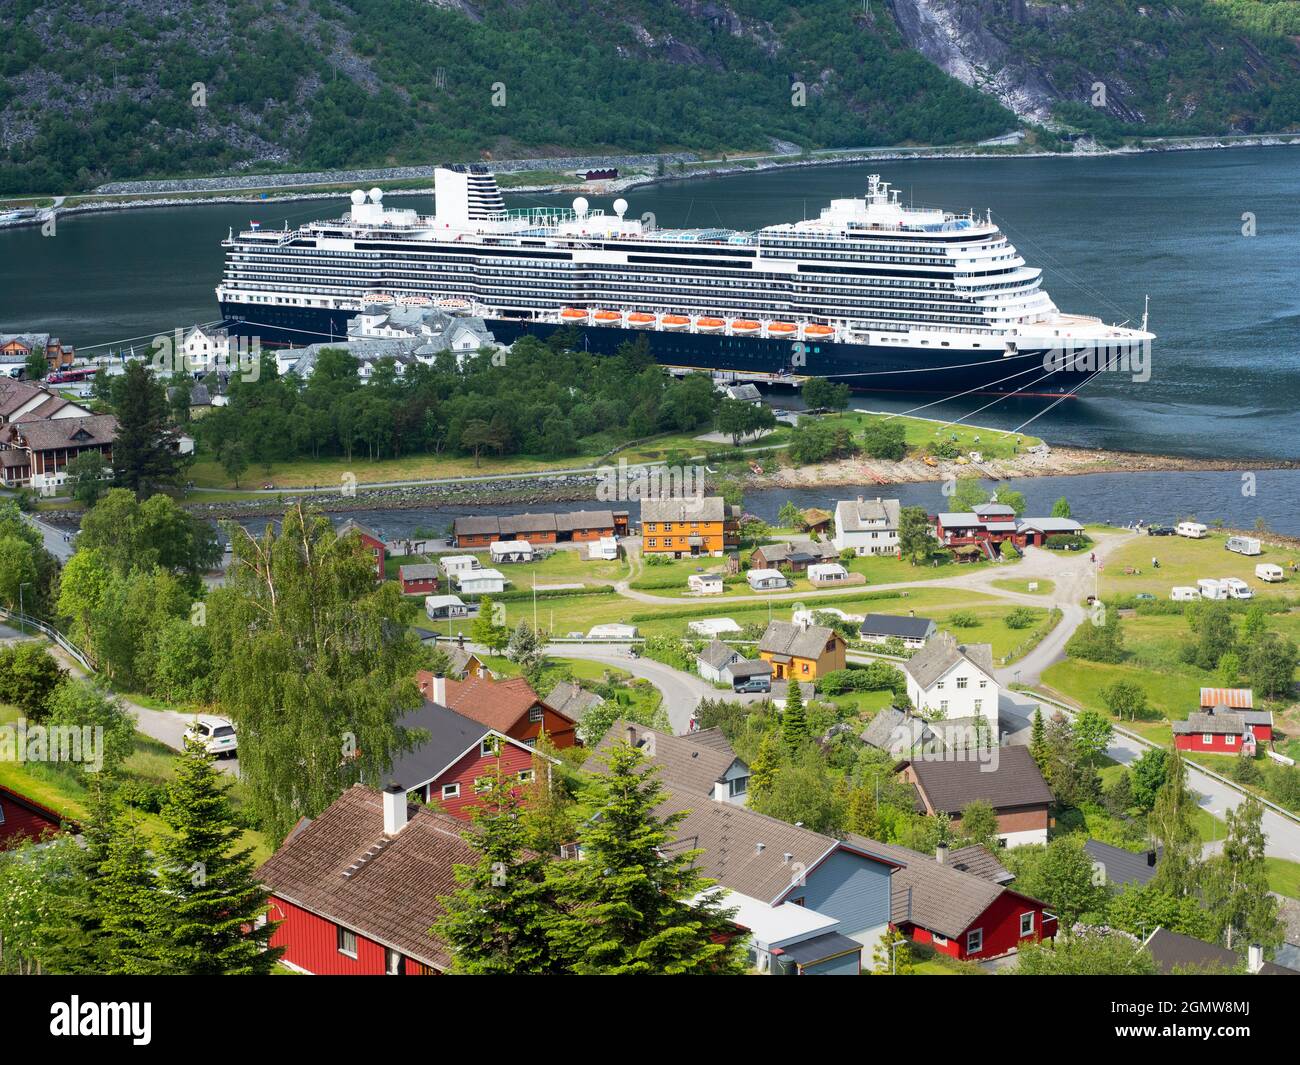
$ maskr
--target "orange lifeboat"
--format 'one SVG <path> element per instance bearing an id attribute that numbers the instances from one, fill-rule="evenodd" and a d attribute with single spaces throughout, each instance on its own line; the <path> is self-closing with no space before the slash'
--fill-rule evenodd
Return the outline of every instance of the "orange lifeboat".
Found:
<path id="1" fill-rule="evenodd" d="M 644 312 L 633 312 L 628 315 L 628 324 L 634 327 L 643 328 L 651 326 L 656 322 L 656 315 Z"/>
<path id="2" fill-rule="evenodd" d="M 575 322 L 584 321 L 589 317 L 589 312 L 583 308 L 566 307 L 561 310 L 560 316 L 563 321 L 570 322 Z"/>
<path id="3" fill-rule="evenodd" d="M 610 325 L 621 322 L 622 318 L 621 312 L 605 310 L 595 311 L 594 320 L 597 324 Z"/>
<path id="4" fill-rule="evenodd" d="M 782 336 L 788 336 L 797 333 L 797 326 L 791 323 L 783 322 L 773 322 L 768 324 L 768 331 L 771 335 Z"/>
<path id="5" fill-rule="evenodd" d="M 741 319 L 734 319 L 731 323 L 732 331 L 736 333 L 750 333 L 757 332 L 760 328 L 760 324 L 757 320 Z"/>
<path id="6" fill-rule="evenodd" d="M 817 324 L 812 324 L 805 327 L 805 335 L 809 337 L 820 338 L 830 337 L 834 335 L 834 329 L 828 326 Z"/>
<path id="7" fill-rule="evenodd" d="M 716 332 L 725 328 L 725 320 L 719 318 L 704 316 L 696 319 L 696 325 L 699 330 L 705 332 Z"/>
<path id="8" fill-rule="evenodd" d="M 665 329 L 682 329 L 687 328 L 690 324 L 690 318 L 682 315 L 667 314 L 660 320 Z"/>

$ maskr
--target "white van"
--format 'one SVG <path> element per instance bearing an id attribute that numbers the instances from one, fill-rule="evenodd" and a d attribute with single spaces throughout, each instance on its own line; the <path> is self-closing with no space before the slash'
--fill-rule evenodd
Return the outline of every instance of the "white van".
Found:
<path id="1" fill-rule="evenodd" d="M 1285 574 L 1283 569 L 1280 565 L 1269 563 L 1261 563 L 1256 565 L 1255 570 L 1255 576 L 1260 580 L 1271 583 L 1285 581 Z"/>
<path id="2" fill-rule="evenodd" d="M 1244 555 L 1253 556 L 1262 553 L 1260 539 L 1240 536 L 1230 536 L 1225 543 L 1225 549 Z"/>
<path id="3" fill-rule="evenodd" d="M 1181 602 L 1194 601 L 1200 598 L 1200 594 L 1197 588 L 1189 586 L 1180 586 L 1172 588 L 1171 592 L 1170 599 L 1174 601 Z"/>
<path id="4" fill-rule="evenodd" d="M 1209 600 L 1224 600 L 1230 597 L 1229 592 L 1218 580 L 1210 579 L 1198 579 L 1197 585 L 1201 598 Z"/>
<path id="5" fill-rule="evenodd" d="M 1238 599 L 1253 599 L 1253 592 L 1244 580 L 1234 577 L 1221 579 L 1220 584 L 1224 587 L 1231 598 Z"/>
<path id="6" fill-rule="evenodd" d="M 1185 537 L 1198 539 L 1207 537 L 1207 526 L 1201 523 L 1188 521 L 1184 521 L 1177 524 L 1175 531 L 1178 535 Z"/>

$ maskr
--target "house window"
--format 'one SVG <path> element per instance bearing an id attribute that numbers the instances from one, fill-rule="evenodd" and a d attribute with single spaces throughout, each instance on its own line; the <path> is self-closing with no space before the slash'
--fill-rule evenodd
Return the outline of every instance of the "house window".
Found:
<path id="1" fill-rule="evenodd" d="M 460 783 L 443 784 L 441 788 L 441 796 L 443 800 L 459 798 L 460 794 Z"/>
<path id="2" fill-rule="evenodd" d="M 1203 734 L 1202 741 L 1204 745 L 1208 745 L 1212 744 L 1213 740 L 1212 734 Z"/>
<path id="3" fill-rule="evenodd" d="M 949 705 L 949 700 L 941 700 L 939 706 L 940 712 L 946 715 L 948 711 Z"/>
<path id="4" fill-rule="evenodd" d="M 965 689 L 967 686 L 968 678 L 964 677 L 958 677 L 956 680 L 956 687 L 959 689 Z"/>
<path id="5" fill-rule="evenodd" d="M 486 757 L 492 756 L 498 753 L 497 741 L 495 736 L 489 735 L 482 739 L 480 745 L 480 755 Z"/>
<path id="6" fill-rule="evenodd" d="M 976 699 L 973 704 L 974 710 L 977 714 L 981 712 L 982 704 L 982 699 Z"/>
<path id="7" fill-rule="evenodd" d="M 522 783 L 531 783 L 535 777 L 535 771 L 531 769 L 519 771 L 518 778 Z"/>
<path id="8" fill-rule="evenodd" d="M 983 936 L 982 929 L 973 929 L 967 933 L 966 942 L 966 950 L 967 954 L 975 954 L 981 952 L 983 947 Z"/>
<path id="9" fill-rule="evenodd" d="M 657 542 L 656 538 L 651 537 L 648 542 L 648 546 L 653 547 L 657 547 Z"/>
<path id="10" fill-rule="evenodd" d="M 745 776 L 728 780 L 728 792 L 730 797 L 736 797 L 747 793 L 749 776 Z"/>
<path id="11" fill-rule="evenodd" d="M 943 689 L 945 685 L 945 681 L 941 680 L 936 683 L 936 689 L 939 690 Z"/>
<path id="12" fill-rule="evenodd" d="M 1236 744 L 1237 737 L 1232 735 L 1225 736 L 1226 745 L 1231 746 Z"/>
<path id="13" fill-rule="evenodd" d="M 1035 915 L 1033 911 L 1029 911 L 1020 915 L 1020 926 L 1019 935 L 1022 937 L 1030 936 L 1034 934 Z"/>
<path id="14" fill-rule="evenodd" d="M 483 777 L 475 778 L 473 786 L 476 793 L 483 793 L 490 789 L 491 785 L 491 778 Z"/>
<path id="15" fill-rule="evenodd" d="M 933 932 L 932 937 L 933 943 L 937 946 L 946 947 L 949 942 L 948 938 Z"/>
<path id="16" fill-rule="evenodd" d="M 540 722 L 543 718 L 543 708 L 539 705 L 535 705 L 529 709 L 529 722 Z"/>
<path id="17" fill-rule="evenodd" d="M 356 933 L 341 926 L 336 926 L 337 936 L 337 948 L 338 952 L 354 959 L 357 957 L 357 938 Z"/>
<path id="18" fill-rule="evenodd" d="M 980 678 L 978 686 L 982 689 L 987 687 L 987 678 Z"/>
<path id="19" fill-rule="evenodd" d="M 810 668 L 808 663 L 801 663 L 801 669 L 803 673 L 808 673 Z"/>

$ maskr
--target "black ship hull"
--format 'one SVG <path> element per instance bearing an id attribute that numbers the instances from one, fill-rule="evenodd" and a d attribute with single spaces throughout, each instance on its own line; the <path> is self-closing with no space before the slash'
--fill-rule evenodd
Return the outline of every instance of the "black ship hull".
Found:
<path id="1" fill-rule="evenodd" d="M 1048 352 L 1039 348 L 1008 352 L 1002 343 L 991 339 L 986 346 L 942 346 L 937 339 L 933 348 L 885 344 L 854 344 L 820 341 L 793 342 L 783 339 L 602 326 L 571 326 L 512 319 L 490 318 L 485 321 L 498 343 L 509 344 L 526 335 L 544 340 L 560 328 L 575 330 L 579 347 L 596 354 L 613 354 L 623 343 L 644 341 L 654 360 L 668 367 L 711 371 L 741 380 L 775 383 L 810 376 L 825 377 L 859 390 L 950 394 L 960 392 L 1055 397 L 1072 393 L 1093 377 L 1092 370 L 1064 369 L 1049 373 L 1043 364 Z M 223 302 L 219 308 L 232 335 L 260 337 L 263 344 L 300 346 L 337 339 L 346 341 L 346 325 L 355 312 L 315 308 L 279 307 Z"/>

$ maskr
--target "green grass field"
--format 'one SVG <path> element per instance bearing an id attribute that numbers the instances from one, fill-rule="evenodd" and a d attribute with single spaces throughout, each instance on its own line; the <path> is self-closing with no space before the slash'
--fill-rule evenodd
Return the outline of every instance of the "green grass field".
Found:
<path id="1" fill-rule="evenodd" d="M 1017 452 L 1042 442 L 1039 438 L 1023 434 L 1015 435 L 994 429 L 961 425 L 946 425 L 941 421 L 912 417 L 897 417 L 890 420 L 905 425 L 905 441 L 910 451 L 923 454 L 940 441 L 949 441 L 955 444 L 962 456 L 977 450 L 987 459 L 1010 457 Z M 833 417 L 845 421 L 858 433 L 867 423 L 888 415 L 860 411 L 849 411 Z"/>
<path id="2" fill-rule="evenodd" d="M 1259 556 L 1244 556 L 1225 550 L 1226 533 L 1211 530 L 1205 539 L 1195 540 L 1177 536 L 1157 537 L 1141 536 L 1113 553 L 1106 561 L 1099 582 L 1103 599 L 1145 592 L 1167 600 L 1173 586 L 1195 586 L 1197 579 L 1235 577 L 1245 580 L 1257 597 L 1300 596 L 1300 577 L 1289 576 L 1291 562 L 1300 563 L 1300 550 L 1272 546 L 1265 543 Z M 1260 580 L 1254 576 L 1256 563 L 1275 563 L 1288 572 L 1288 580 L 1271 584 Z M 1153 569 L 1151 563 L 1153 557 L 1160 561 L 1160 569 Z M 1125 569 L 1140 571 L 1126 574 Z"/>
<path id="3" fill-rule="evenodd" d="M 1031 582 L 1027 579 L 999 579 L 992 582 L 993 586 L 1004 590 L 1023 594 L 1048 595 L 1054 590 L 1055 584 L 1051 579 L 1039 578 Z M 1037 586 L 1032 589 L 1028 588 L 1031 583 Z"/>

